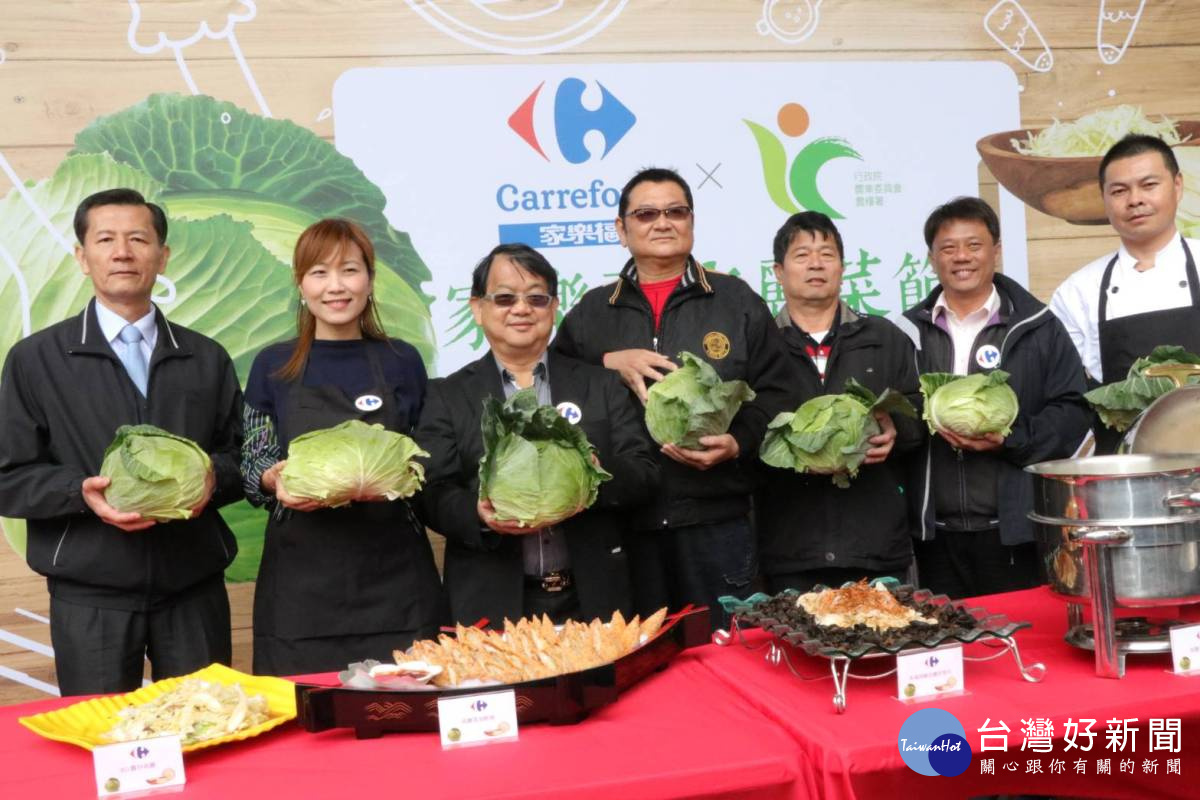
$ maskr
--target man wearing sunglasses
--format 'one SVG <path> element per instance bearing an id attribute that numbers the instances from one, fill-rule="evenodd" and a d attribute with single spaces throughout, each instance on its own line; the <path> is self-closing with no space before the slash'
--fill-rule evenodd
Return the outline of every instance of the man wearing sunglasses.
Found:
<path id="1" fill-rule="evenodd" d="M 632 600 L 628 560 L 623 541 L 626 508 L 646 501 L 658 486 L 659 470 L 643 431 L 637 406 L 613 373 L 546 350 L 558 307 L 556 271 L 541 254 L 523 244 L 499 245 L 475 267 L 470 307 L 490 346 L 490 353 L 445 378 L 431 381 L 415 439 L 429 454 L 426 486 L 419 501 L 427 525 L 447 538 L 444 577 L 454 621 L 469 625 L 486 616 L 497 627 L 505 620 L 546 613 L 553 620 L 607 618 L 617 609 L 631 614 Z M 484 397 L 505 398 L 532 386 L 541 405 L 554 405 L 562 416 L 582 428 L 612 480 L 602 483 L 595 504 L 560 523 L 537 531 L 498 518 L 490 502 L 478 498 L 478 474 L 483 445 L 480 424 Z"/>
<path id="2" fill-rule="evenodd" d="M 745 595 L 756 572 L 754 537 L 749 518 L 755 461 L 767 425 L 776 412 L 795 407 L 790 387 L 797 385 L 779 333 L 765 302 L 739 278 L 705 271 L 693 257 L 694 209 L 691 190 L 679 173 L 652 167 L 636 174 L 623 188 L 618 205 L 617 232 L 631 256 L 615 283 L 589 291 L 564 318 L 554 345 L 558 352 L 613 369 L 643 403 L 648 384 L 678 367 L 672 359 L 685 350 L 707 360 L 724 380 L 745 380 L 757 392 L 757 399 L 742 406 L 726 434 L 701 438 L 702 450 L 688 450 L 665 444 L 659 454 L 664 486 L 635 519 L 636 534 L 630 541 L 637 607 L 642 614 L 666 604 L 676 608 L 688 602 L 710 606 L 714 627 L 724 622 L 715 600 L 722 595 Z"/>

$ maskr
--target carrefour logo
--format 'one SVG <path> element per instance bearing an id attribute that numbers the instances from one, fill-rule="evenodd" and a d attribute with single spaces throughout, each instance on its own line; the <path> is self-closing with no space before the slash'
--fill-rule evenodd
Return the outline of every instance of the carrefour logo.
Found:
<path id="1" fill-rule="evenodd" d="M 834 220 L 845 217 L 836 210 L 822 196 L 817 185 L 818 173 L 825 164 L 836 158 L 863 159 L 847 140 L 835 137 L 817 138 L 803 146 L 788 166 L 787 149 L 779 137 L 766 127 L 750 120 L 744 119 L 754 138 L 759 150 L 768 195 L 778 208 L 790 214 L 805 210 L 822 212 Z M 810 120 L 808 110 L 798 103 L 787 103 L 779 109 L 776 120 L 780 132 L 790 138 L 798 138 L 808 131 Z"/>
<path id="2" fill-rule="evenodd" d="M 584 143 L 585 135 L 596 131 L 604 138 L 604 149 L 599 158 L 606 157 L 635 124 L 637 117 L 603 85 L 597 82 L 601 97 L 598 107 L 592 109 L 584 106 L 582 99 L 588 85 L 579 78 L 569 77 L 560 82 L 554 92 L 552 101 L 548 99 L 549 92 L 543 93 L 547 82 L 540 83 L 508 118 L 508 126 L 536 152 L 549 162 L 553 159 L 547 153 L 547 147 L 551 141 L 557 144 L 558 153 L 569 163 L 580 164 L 588 161 L 594 156 Z M 553 130 L 537 130 L 534 111 L 547 102 L 552 102 Z M 543 120 L 546 115 L 539 113 L 537 117 Z"/>
<path id="3" fill-rule="evenodd" d="M 972 750 L 965 738 L 965 729 L 959 720 L 950 712 L 936 708 L 925 708 L 917 711 L 910 715 L 902 725 L 898 735 L 897 745 L 903 760 L 910 769 L 923 775 L 953 777 L 965 771 L 971 763 Z"/>

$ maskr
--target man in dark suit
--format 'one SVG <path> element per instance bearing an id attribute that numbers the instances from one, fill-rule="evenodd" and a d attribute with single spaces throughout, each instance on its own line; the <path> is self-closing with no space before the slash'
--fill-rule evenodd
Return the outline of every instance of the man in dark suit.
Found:
<path id="1" fill-rule="evenodd" d="M 554 620 L 606 618 L 617 609 L 629 614 L 632 603 L 628 563 L 623 540 L 626 508 L 648 501 L 658 486 L 659 472 L 633 398 L 612 371 L 546 352 L 558 306 L 556 272 L 540 253 L 524 245 L 500 245 L 479 263 L 473 274 L 471 309 L 490 346 L 489 354 L 443 379 L 431 381 L 415 439 L 430 453 L 426 485 L 420 503 L 427 524 L 447 539 L 444 576 L 454 621 L 470 625 L 485 616 L 493 626 L 523 616 L 546 613 Z M 478 498 L 478 472 L 483 446 L 480 424 L 485 397 L 505 398 L 532 386 L 541 405 L 555 405 L 560 414 L 582 427 L 602 466 L 614 477 L 601 485 L 594 505 L 555 525 L 535 530 L 498 518 L 490 502 Z"/>
<path id="2" fill-rule="evenodd" d="M 187 674 L 215 661 L 227 664 L 231 661 L 230 607 L 222 573 L 237 553 L 237 542 L 216 509 L 242 498 L 239 452 L 242 440 L 242 395 L 231 358 L 220 344 L 169 319 L 152 302 L 152 291 L 170 258 L 166 213 L 133 189 L 119 188 L 93 193 L 79 204 L 75 214 L 76 258 L 95 295 L 81 312 L 18 342 L 9 352 L 0 382 L 0 515 L 28 520 L 27 560 L 32 569 L 46 577 L 50 600 L 50 631 L 59 688 L 64 696 L 132 691 L 141 685 L 147 657 L 155 680 Z M 119 425 L 151 424 L 196 442 L 211 458 L 203 498 L 192 508 L 190 518 L 159 522 L 111 506 L 105 496 L 111 480 L 99 474 L 105 453 Z"/>

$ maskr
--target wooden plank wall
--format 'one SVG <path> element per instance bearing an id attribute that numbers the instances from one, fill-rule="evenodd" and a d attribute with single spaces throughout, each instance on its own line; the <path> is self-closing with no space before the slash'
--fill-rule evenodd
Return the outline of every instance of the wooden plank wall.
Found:
<path id="1" fill-rule="evenodd" d="M 1149 113 L 1200 120 L 1200 97 L 1193 76 L 1200 74 L 1200 1 L 1157 0 L 1147 3 L 1127 51 L 1117 64 L 1105 65 L 1097 54 L 1097 23 L 1100 10 L 1136 10 L 1139 0 L 1020 0 L 1053 52 L 1053 68 L 1046 72 L 1032 72 L 1003 50 L 984 29 L 983 18 L 997 5 L 996 0 L 825 0 L 819 4 L 819 24 L 809 39 L 793 44 L 755 30 L 771 0 L 567 0 L 558 17 L 601 6 L 621 10 L 609 26 L 564 51 L 540 55 L 502 55 L 469 45 L 438 31 L 402 0 L 259 0 L 251 18 L 232 31 L 272 116 L 287 118 L 323 136 L 332 137 L 328 110 L 336 77 L 351 67 L 671 60 L 996 60 L 1012 66 L 1022 86 L 1023 125 L 1041 126 L 1053 118 L 1072 119 L 1095 109 L 1126 102 L 1140 105 Z M 47 178 L 67 152 L 76 133 L 96 117 L 136 103 L 152 92 L 188 91 L 172 52 L 137 54 L 128 44 L 131 5 L 121 0 L 59 0 L 50 4 L 0 0 L 0 152 L 19 181 Z M 18 636 L 42 644 L 50 643 L 46 625 L 16 609 L 44 616 L 47 610 L 44 583 L 0 542 L 0 667 L 53 683 L 51 660 L 22 645 Z M 1077 227 L 1027 209 L 1032 290 L 1043 299 L 1073 269 L 1114 246 L 1107 227 Z M 195 31 L 200 19 L 209 20 L 209 30 L 222 31 L 229 13 L 250 16 L 247 4 L 227 0 L 144 0 L 135 4 L 142 14 L 135 41 L 148 46 L 160 28 L 178 40 Z M 258 103 L 226 39 L 202 39 L 184 50 L 184 61 L 199 90 L 257 111 Z M 941 117 L 970 113 L 990 101 L 986 96 L 940 96 L 904 119 L 885 120 L 882 125 L 936 126 Z M 232 586 L 237 666 L 248 667 L 250 585 Z M 0 676 L 0 704 L 41 697 L 38 691 Z M 530 14 L 558 5 L 549 0 L 507 0 L 491 7 L 512 14 Z M 550 32 L 557 25 L 555 13 L 529 19 L 520 33 Z M 466 0 L 449 0 L 439 5 L 470 19 L 480 18 Z M 703 86 L 663 86 L 663 91 L 693 93 L 701 103 Z M 776 12 L 802 8 L 806 1 L 777 3 Z M 995 192 L 994 182 L 982 169 L 985 196 Z M 0 193 L 11 190 L 10 177 L 0 175 Z"/>

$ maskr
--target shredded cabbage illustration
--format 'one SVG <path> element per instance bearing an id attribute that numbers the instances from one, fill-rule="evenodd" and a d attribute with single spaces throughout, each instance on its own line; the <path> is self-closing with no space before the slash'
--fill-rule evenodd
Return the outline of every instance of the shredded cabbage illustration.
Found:
<path id="1" fill-rule="evenodd" d="M 1157 136 L 1169 145 L 1174 146 L 1186 141 L 1187 137 L 1181 138 L 1173 120 L 1163 115 L 1157 123 L 1142 112 L 1141 107 L 1126 104 L 1089 113 L 1072 122 L 1061 122 L 1056 118 L 1048 127 L 1036 132 L 1027 132 L 1025 140 L 1015 138 L 1010 140 L 1015 151 L 1023 155 L 1053 157 L 1103 156 L 1118 140 L 1131 133 Z"/>

